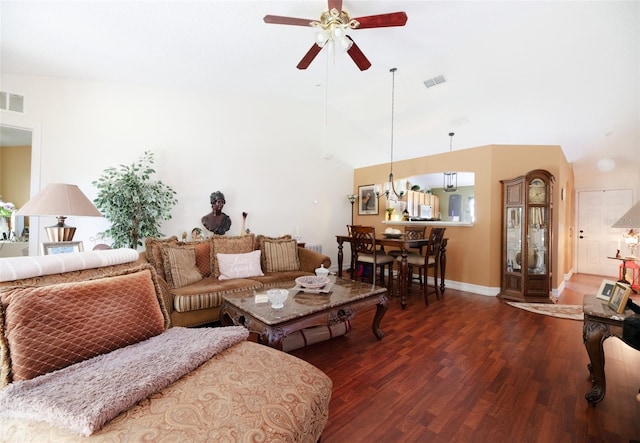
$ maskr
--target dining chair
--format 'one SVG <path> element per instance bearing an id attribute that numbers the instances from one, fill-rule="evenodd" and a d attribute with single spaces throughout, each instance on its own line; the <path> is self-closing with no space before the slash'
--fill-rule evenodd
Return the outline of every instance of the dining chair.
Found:
<path id="1" fill-rule="evenodd" d="M 427 245 L 423 249 L 421 254 L 407 254 L 407 263 L 408 269 L 407 284 L 410 285 L 413 279 L 413 274 L 414 270 L 418 271 L 420 286 L 423 290 L 425 305 L 428 305 L 429 286 L 433 286 L 433 291 L 436 295 L 436 299 L 440 299 L 440 290 L 438 284 L 438 275 L 440 264 L 440 251 L 442 242 L 446 228 L 432 227 L 429 233 Z M 433 285 L 430 285 L 428 281 L 428 273 L 430 268 L 433 272 Z M 400 262 L 402 258 L 397 256 L 396 261 Z"/>
<path id="2" fill-rule="evenodd" d="M 394 258 L 377 249 L 375 234 L 375 228 L 372 226 L 359 226 L 353 225 L 350 229 L 352 241 L 351 244 L 354 257 L 355 268 L 351 278 L 359 277 L 362 282 L 365 273 L 360 271 L 359 265 L 371 267 L 372 279 L 372 283 L 375 285 L 378 268 L 380 268 L 380 279 L 383 285 L 391 290 L 393 283 L 393 268 Z M 386 286 L 384 276 L 387 265 L 388 267 L 388 283 Z"/>
<path id="3" fill-rule="evenodd" d="M 413 240 L 416 239 L 424 239 L 426 231 L 426 226 L 405 226 L 404 231 L 404 235 L 405 239 Z M 409 249 L 407 252 L 407 256 L 421 256 L 423 251 L 424 246 L 416 249 Z M 392 250 L 387 253 L 395 258 L 401 257 L 401 250 Z M 422 288 L 422 268 L 419 268 L 418 271 L 419 272 L 418 279 Z M 408 287 L 410 287 L 413 281 L 412 274 L 409 274 Z"/>

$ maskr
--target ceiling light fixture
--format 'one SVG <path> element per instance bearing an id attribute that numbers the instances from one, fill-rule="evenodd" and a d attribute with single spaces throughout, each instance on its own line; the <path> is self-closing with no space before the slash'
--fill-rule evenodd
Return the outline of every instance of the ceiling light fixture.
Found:
<path id="1" fill-rule="evenodd" d="M 336 41 L 344 51 L 348 51 L 354 43 L 346 34 L 347 30 L 359 27 L 359 22 L 350 18 L 347 12 L 343 11 L 338 11 L 335 7 L 329 11 L 325 11 L 321 16 L 320 21 L 314 21 L 309 24 L 317 29 L 315 39 L 318 46 L 323 48 L 328 42 L 332 47 Z"/>
<path id="2" fill-rule="evenodd" d="M 445 192 L 455 192 L 457 189 L 457 172 L 443 172 L 443 186 Z M 450 154 L 452 151 L 452 139 L 455 134 L 452 132 L 449 133 L 450 139 Z"/>
<path id="3" fill-rule="evenodd" d="M 393 172 L 393 160 L 394 138 L 394 119 L 395 97 L 395 73 L 398 68 L 391 68 L 390 71 L 392 74 L 392 83 L 391 116 L 391 137 L 390 150 L 391 154 L 390 161 L 390 172 L 388 178 L 388 182 L 385 186 L 385 190 L 383 194 L 388 198 L 386 199 L 394 200 L 401 199 L 404 194 L 404 190 L 396 191 L 395 186 Z M 374 189 L 377 198 L 381 197 L 379 186 L 377 184 Z"/>

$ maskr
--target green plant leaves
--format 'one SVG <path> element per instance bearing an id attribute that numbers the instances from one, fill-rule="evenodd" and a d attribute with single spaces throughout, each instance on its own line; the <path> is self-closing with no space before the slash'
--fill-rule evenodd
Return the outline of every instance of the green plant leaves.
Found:
<path id="1" fill-rule="evenodd" d="M 93 202 L 111 224 L 110 228 L 99 234 L 102 238 L 109 237 L 113 240 L 113 248 L 126 247 L 135 248 L 142 245 L 142 240 L 146 237 L 159 237 L 163 235 L 159 230 L 161 221 L 171 219 L 171 209 L 177 204 L 176 193 L 173 188 L 159 180 L 151 182 L 151 175 L 156 172 L 152 165 L 154 161 L 153 152 L 145 151 L 143 156 L 136 162 L 130 165 L 121 165 L 117 168 L 113 167 L 106 168 L 98 179 L 92 183 L 98 190 L 98 195 Z"/>

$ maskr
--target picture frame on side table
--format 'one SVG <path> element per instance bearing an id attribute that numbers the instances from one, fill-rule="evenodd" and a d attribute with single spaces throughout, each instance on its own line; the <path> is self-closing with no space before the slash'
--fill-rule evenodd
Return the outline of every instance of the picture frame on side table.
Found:
<path id="1" fill-rule="evenodd" d="M 364 185 L 358 187 L 358 215 L 378 215 L 379 213 L 378 199 L 376 198 L 375 191 L 375 185 L 371 184 L 372 185 Z"/>
<path id="2" fill-rule="evenodd" d="M 65 241 L 61 242 L 42 242 L 42 254 L 45 255 L 61 254 L 64 253 L 81 252 L 84 250 L 82 241 Z"/>
<path id="3" fill-rule="evenodd" d="M 597 298 L 608 302 L 615 287 L 617 281 L 609 280 L 603 280 L 599 289 L 597 293 Z"/>
<path id="4" fill-rule="evenodd" d="M 616 282 L 615 286 L 611 294 L 611 296 L 608 302 L 608 306 L 617 313 L 620 314 L 624 311 L 626 306 L 627 300 L 631 292 L 631 288 L 623 283 Z"/>

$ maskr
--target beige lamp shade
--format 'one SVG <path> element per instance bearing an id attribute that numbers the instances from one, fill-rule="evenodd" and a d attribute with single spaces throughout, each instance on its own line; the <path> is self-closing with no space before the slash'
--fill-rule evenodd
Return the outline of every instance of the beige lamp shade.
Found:
<path id="1" fill-rule="evenodd" d="M 629 210 L 615 223 L 611 226 L 614 228 L 640 228 L 640 200 Z"/>
<path id="2" fill-rule="evenodd" d="M 67 216 L 94 216 L 101 217 L 102 215 L 89 199 L 85 196 L 79 188 L 75 185 L 59 183 L 54 183 L 47 186 L 32 198 L 16 212 L 16 215 L 31 216 L 54 216 L 58 218 L 58 224 L 45 228 L 50 242 L 71 241 L 75 233 L 76 227 L 67 226 L 64 222 Z"/>

